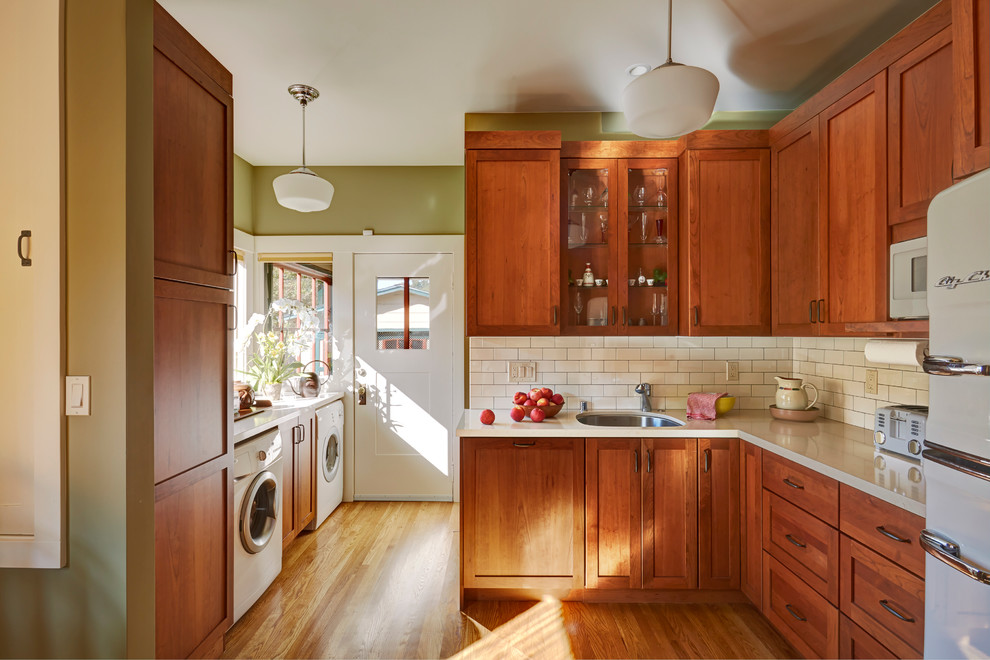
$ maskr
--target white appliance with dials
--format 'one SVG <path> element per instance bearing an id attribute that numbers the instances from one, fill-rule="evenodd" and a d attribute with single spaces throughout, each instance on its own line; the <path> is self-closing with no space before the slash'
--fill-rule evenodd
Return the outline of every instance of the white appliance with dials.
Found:
<path id="1" fill-rule="evenodd" d="M 281 571 L 282 561 L 281 509 L 282 437 L 276 428 L 237 444 L 235 448 L 234 467 L 234 513 L 236 521 L 233 576 L 234 623 L 253 605 Z"/>
<path id="2" fill-rule="evenodd" d="M 317 529 L 343 500 L 343 449 L 344 409 L 342 401 L 337 400 L 316 410 L 317 446 L 317 491 L 315 516 L 308 529 Z"/>
<path id="3" fill-rule="evenodd" d="M 891 318 L 926 318 L 930 315 L 926 304 L 927 266 L 927 237 L 923 237 L 907 241 L 891 244 L 889 250 L 889 314 Z"/>
<path id="4" fill-rule="evenodd" d="M 920 541 L 926 551 L 925 612 L 925 658 L 990 658 L 990 211 L 990 169 L 964 180 L 936 196 L 928 211 L 928 282 L 927 301 L 930 314 L 930 347 L 923 366 L 929 377 L 929 412 L 922 461 L 926 484 L 926 526 Z"/>

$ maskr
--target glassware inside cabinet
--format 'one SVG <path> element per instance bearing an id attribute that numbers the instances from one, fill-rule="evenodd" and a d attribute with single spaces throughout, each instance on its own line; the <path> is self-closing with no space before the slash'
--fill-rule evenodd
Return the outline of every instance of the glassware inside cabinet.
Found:
<path id="1" fill-rule="evenodd" d="M 632 327 L 640 326 L 667 327 L 669 322 L 668 270 L 669 266 L 668 243 L 668 170 L 664 168 L 629 168 L 627 172 L 628 189 L 626 266 L 627 306 L 625 310 L 628 325 Z"/>
<path id="2" fill-rule="evenodd" d="M 566 308 L 568 324 L 573 327 L 604 326 L 608 323 L 608 285 L 610 255 L 609 224 L 609 170 L 605 168 L 575 168 L 567 170 L 567 278 L 568 304 Z"/>

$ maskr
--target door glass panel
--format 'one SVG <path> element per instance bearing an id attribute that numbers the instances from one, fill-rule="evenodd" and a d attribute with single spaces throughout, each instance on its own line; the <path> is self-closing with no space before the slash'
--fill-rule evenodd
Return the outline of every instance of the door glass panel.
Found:
<path id="1" fill-rule="evenodd" d="M 629 322 L 630 326 L 668 326 L 668 311 L 668 170 L 664 168 L 628 169 L 628 271 L 626 275 L 628 288 Z"/>
<path id="2" fill-rule="evenodd" d="M 596 169 L 572 169 L 568 171 L 568 216 L 567 233 L 568 305 L 566 311 L 568 326 L 603 326 L 607 325 L 608 301 L 609 241 L 609 211 L 608 168 Z"/>
<path id="3" fill-rule="evenodd" d="M 378 277 L 376 291 L 376 308 L 377 346 L 379 350 L 430 349 L 430 278 L 400 277 Z"/>

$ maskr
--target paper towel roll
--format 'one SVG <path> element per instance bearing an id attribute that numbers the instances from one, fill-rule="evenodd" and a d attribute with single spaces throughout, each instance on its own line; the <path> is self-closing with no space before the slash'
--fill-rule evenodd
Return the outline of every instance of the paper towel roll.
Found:
<path id="1" fill-rule="evenodd" d="M 871 340 L 867 341 L 864 352 L 866 360 L 873 363 L 920 366 L 928 347 L 928 340 Z"/>

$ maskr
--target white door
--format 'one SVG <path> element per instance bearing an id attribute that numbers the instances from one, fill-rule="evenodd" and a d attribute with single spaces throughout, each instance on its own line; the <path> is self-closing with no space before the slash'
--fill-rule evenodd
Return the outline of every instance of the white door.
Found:
<path id="1" fill-rule="evenodd" d="M 452 393 L 453 350 L 463 350 L 463 339 L 453 337 L 453 256 L 449 254 L 354 254 L 355 355 L 354 499 L 451 500 L 453 496 L 452 440 L 454 427 Z"/>

